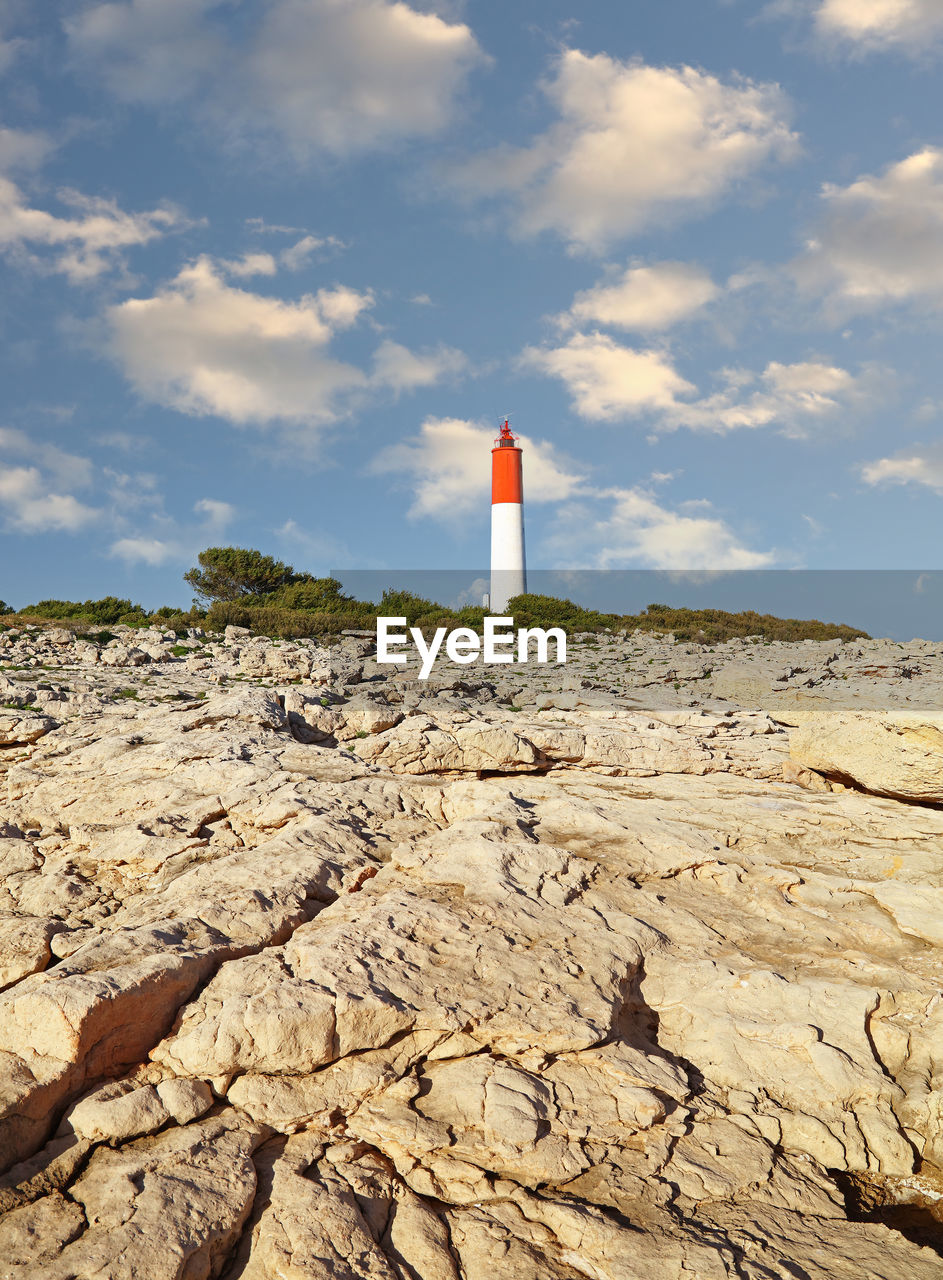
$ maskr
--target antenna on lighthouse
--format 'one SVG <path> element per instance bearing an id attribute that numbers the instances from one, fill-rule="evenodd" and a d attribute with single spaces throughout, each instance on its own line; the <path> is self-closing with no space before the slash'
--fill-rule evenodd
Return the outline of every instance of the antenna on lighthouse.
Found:
<path id="1" fill-rule="evenodd" d="M 492 449 L 491 587 L 488 606 L 494 614 L 504 614 L 510 598 L 526 592 L 526 580 L 523 511 L 522 451 L 506 414 Z"/>

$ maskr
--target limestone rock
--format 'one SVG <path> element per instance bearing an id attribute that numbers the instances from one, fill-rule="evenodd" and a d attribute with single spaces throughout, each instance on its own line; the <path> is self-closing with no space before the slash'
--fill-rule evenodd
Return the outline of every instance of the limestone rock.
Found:
<path id="1" fill-rule="evenodd" d="M 58 929 L 58 922 L 54 919 L 23 916 L 0 917 L 0 989 L 7 987 L 32 973 L 42 970 L 49 961 L 52 955 L 50 944 Z"/>
<path id="2" fill-rule="evenodd" d="M 203 1115 L 213 1104 L 213 1094 L 208 1084 L 203 1080 L 167 1079 L 156 1085 L 156 1094 L 168 1114 L 179 1124 L 187 1124 Z"/>
<path id="3" fill-rule="evenodd" d="M 897 709 L 881 713 L 841 711 L 804 714 L 800 726 L 791 732 L 790 755 L 803 767 L 842 781 L 850 780 L 869 791 L 905 799 L 932 802 L 943 802 L 943 714 L 926 711 Z"/>
<path id="4" fill-rule="evenodd" d="M 78 1137 L 94 1141 L 118 1142 L 150 1133 L 163 1126 L 170 1118 L 170 1114 L 156 1090 L 148 1084 L 136 1089 L 123 1081 L 113 1085 L 107 1085 L 84 1098 L 69 1110 L 64 1121 Z"/>
<path id="5" fill-rule="evenodd" d="M 71 1187 L 66 1207 L 57 1192 L 7 1216 L 30 1215 L 31 1235 L 42 1218 L 53 1220 L 41 1238 L 44 1255 L 41 1260 L 43 1280 L 69 1280 L 80 1275 L 106 1275 L 115 1280 L 177 1280 L 181 1275 L 206 1280 L 217 1272 L 236 1241 L 251 1208 L 257 1182 L 251 1155 L 265 1133 L 232 1113 L 111 1150 L 101 1147 Z M 23 1262 L 8 1269 L 14 1278 L 37 1276 L 37 1248 L 22 1251 Z M 186 1179 L 181 1181 L 180 1170 L 186 1168 Z M 55 1252 L 48 1245 L 57 1238 Z"/>
<path id="6" fill-rule="evenodd" d="M 379 764 L 397 773 L 418 774 L 445 772 L 516 771 L 537 767 L 538 753 L 533 744 L 509 728 L 473 720 L 447 728 L 424 716 L 412 716 L 386 731 L 356 742 L 354 749 L 361 758 Z"/>
<path id="7" fill-rule="evenodd" d="M 943 655 L 938 646 L 881 643 L 687 645 L 647 635 L 573 641 L 568 668 L 438 668 L 429 681 L 371 662 L 368 636 L 330 646 L 191 631 L 187 659 L 166 658 L 175 636 L 121 627 L 106 653 L 139 650 L 152 660 L 130 699 L 127 672 L 84 643 L 24 628 L 0 634 L 10 731 L 0 754 L 0 924 L 8 985 L 0 1001 L 0 1245 L 4 1273 L 24 1280 L 105 1277 L 398 1280 L 672 1280 L 676 1277 L 927 1280 L 940 1274 L 943 1028 L 938 949 L 943 937 L 943 810 L 897 800 L 931 793 Z"/>
<path id="8" fill-rule="evenodd" d="M 10 712 L 0 711 L 0 746 L 28 745 L 37 741 L 56 727 L 56 722 L 48 717 L 28 712 Z"/>

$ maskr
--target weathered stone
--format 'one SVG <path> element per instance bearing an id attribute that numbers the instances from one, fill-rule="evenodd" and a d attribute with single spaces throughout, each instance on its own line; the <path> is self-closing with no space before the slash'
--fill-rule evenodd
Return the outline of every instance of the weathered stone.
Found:
<path id="1" fill-rule="evenodd" d="M 13 1166 L 0 1179 L 0 1257 L 12 1277 L 66 1280 L 76 1276 L 449 1280 L 714 1277 L 927 1280 L 939 1273 L 938 1224 L 943 1026 L 937 953 L 943 897 L 943 812 L 896 801 L 892 775 L 931 776 L 933 750 L 887 726 L 931 726 L 943 655 L 928 645 L 679 645 L 643 635 L 572 645 L 568 668 L 519 668 L 505 681 L 486 668 L 437 669 L 429 682 L 371 663 L 366 638 L 327 649 L 231 634 L 228 645 L 194 631 L 189 659 L 162 663 L 173 637 L 119 627 L 119 647 L 155 659 L 135 698 L 118 697 L 128 678 L 78 642 L 0 635 L 0 646 L 21 669 L 1 686 L 13 720 L 35 723 L 24 707 L 56 708 L 45 733 L 8 741 L 0 848 L 0 909 L 9 985 L 0 1002 L 1 1154 Z M 814 717 L 837 733 L 815 741 L 841 762 L 812 763 L 801 744 Z M 241 666 L 284 688 L 223 687 Z M 891 1228 L 907 1205 L 910 1238 Z M 856 1194 L 875 1220 L 854 1221 Z"/>
<path id="2" fill-rule="evenodd" d="M 849 781 L 875 793 L 924 802 L 943 802 L 943 713 L 898 709 L 882 713 L 837 710 L 803 714 L 799 726 L 791 733 L 790 750 L 792 758 L 805 768 L 841 781 Z"/>
<path id="3" fill-rule="evenodd" d="M 136 1088 L 122 1084 L 108 1085 L 85 1097 L 67 1112 L 64 1122 L 79 1138 L 94 1141 L 119 1142 L 149 1133 L 163 1126 L 171 1117 L 155 1089 L 149 1085 Z"/>
<path id="4" fill-rule="evenodd" d="M 168 1079 L 159 1083 L 156 1087 L 157 1096 L 169 1115 L 179 1124 L 188 1124 L 203 1115 L 213 1104 L 213 1094 L 208 1084 L 203 1080 Z"/>

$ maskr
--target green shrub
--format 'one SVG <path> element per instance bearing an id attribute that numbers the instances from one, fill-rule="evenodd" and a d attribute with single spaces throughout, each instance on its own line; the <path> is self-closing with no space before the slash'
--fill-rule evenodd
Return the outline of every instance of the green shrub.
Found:
<path id="1" fill-rule="evenodd" d="M 332 577 L 314 578 L 306 577 L 267 594 L 260 603 L 268 606 L 291 610 L 303 610 L 315 612 L 358 612 L 363 608 L 370 610 L 372 606 L 362 606 L 352 597 L 343 593 L 340 581 Z"/>
<path id="2" fill-rule="evenodd" d="M 256 634 L 288 639 L 335 636 L 346 630 L 369 629 L 373 624 L 375 613 L 370 605 L 363 612 L 313 611 L 281 609 L 264 605 L 249 606 L 227 602 L 214 604 L 207 615 L 206 625 L 210 630 L 221 631 L 230 625 L 245 627 Z"/>
<path id="3" fill-rule="evenodd" d="M 766 641 L 776 640 L 795 641 L 805 639 L 815 640 L 869 638 L 866 632 L 843 624 L 824 623 L 817 620 L 784 619 L 771 615 L 747 611 L 735 613 L 715 609 L 697 610 L 673 607 L 662 604 L 652 604 L 640 615 L 627 615 L 621 618 L 620 625 L 623 629 L 674 633 L 676 640 L 709 643 L 761 634 Z"/>
<path id="4" fill-rule="evenodd" d="M 42 600 L 21 610 L 19 614 L 44 619 L 62 621 L 77 619 L 105 626 L 119 624 L 142 626 L 148 615 L 142 606 L 127 599 L 109 596 L 98 600 L 88 600 L 81 602 L 48 599 Z"/>
<path id="5" fill-rule="evenodd" d="M 569 632 L 610 630 L 620 624 L 619 616 L 585 609 L 571 601 L 540 594 L 528 593 L 511 598 L 504 613 L 513 617 L 516 627 L 561 627 Z"/>

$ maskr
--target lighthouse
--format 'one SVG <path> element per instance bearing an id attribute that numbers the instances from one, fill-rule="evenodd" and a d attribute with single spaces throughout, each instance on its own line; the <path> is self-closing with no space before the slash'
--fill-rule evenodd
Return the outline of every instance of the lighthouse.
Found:
<path id="1" fill-rule="evenodd" d="M 490 609 L 494 615 L 504 614 L 510 598 L 526 592 L 526 578 L 523 513 L 522 452 L 506 418 L 492 448 L 492 495 Z"/>

